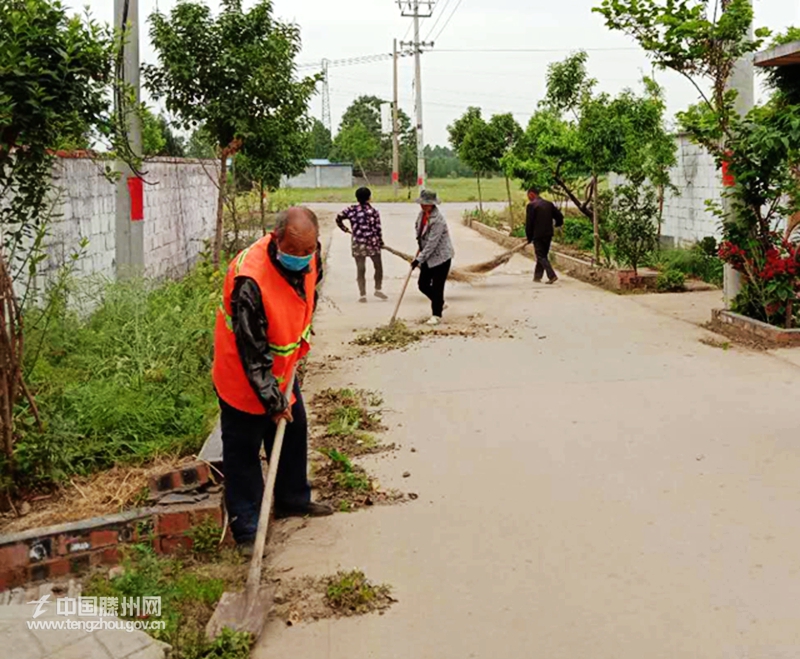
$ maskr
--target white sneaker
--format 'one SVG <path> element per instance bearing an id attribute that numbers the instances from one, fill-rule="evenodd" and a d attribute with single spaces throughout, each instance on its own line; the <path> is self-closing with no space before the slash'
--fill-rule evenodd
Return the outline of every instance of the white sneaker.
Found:
<path id="1" fill-rule="evenodd" d="M 440 324 L 442 322 L 440 317 L 432 316 L 427 322 L 426 324 L 430 326 L 436 326 Z"/>

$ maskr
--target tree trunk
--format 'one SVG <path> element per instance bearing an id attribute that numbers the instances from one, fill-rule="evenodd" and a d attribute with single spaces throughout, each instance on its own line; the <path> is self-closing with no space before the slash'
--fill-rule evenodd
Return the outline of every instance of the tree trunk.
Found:
<path id="1" fill-rule="evenodd" d="M 237 211 L 237 192 L 235 178 L 235 174 L 234 172 L 232 194 L 230 200 L 231 213 L 234 232 L 234 249 L 238 251 L 240 232 Z"/>
<path id="2" fill-rule="evenodd" d="M 479 201 L 479 209 L 481 221 L 483 222 L 485 218 L 482 199 L 481 180 L 480 174 L 477 174 L 477 182 Z"/>
<path id="3" fill-rule="evenodd" d="M 665 190 L 664 185 L 659 185 L 659 195 L 658 199 L 659 203 L 659 210 L 657 232 L 657 250 L 660 251 L 661 249 L 662 225 L 663 221 L 663 214 L 665 199 Z"/>
<path id="4" fill-rule="evenodd" d="M 505 178 L 508 198 L 509 205 L 510 227 L 510 235 L 513 234 L 515 227 L 515 220 L 511 190 L 509 177 L 506 174 Z"/>
<path id="5" fill-rule="evenodd" d="M 221 257 L 224 228 L 224 212 L 225 194 L 227 174 L 227 155 L 223 149 L 220 159 L 220 174 L 215 237 L 213 249 L 213 263 L 215 270 L 219 269 Z"/>
<path id="6" fill-rule="evenodd" d="M 260 208 L 261 220 L 262 236 L 266 236 L 266 221 L 265 196 L 265 187 L 262 179 L 260 182 Z"/>
<path id="7" fill-rule="evenodd" d="M 599 195 L 597 174 L 593 174 L 593 192 L 592 215 L 594 238 L 594 255 L 595 261 L 598 265 L 600 262 L 600 242 L 599 229 L 598 206 L 598 199 Z"/>
<path id="8" fill-rule="evenodd" d="M 366 171 L 362 165 L 361 165 L 360 161 L 356 160 L 356 163 L 360 170 L 365 181 L 367 186 L 368 186 L 369 188 L 370 184 Z"/>

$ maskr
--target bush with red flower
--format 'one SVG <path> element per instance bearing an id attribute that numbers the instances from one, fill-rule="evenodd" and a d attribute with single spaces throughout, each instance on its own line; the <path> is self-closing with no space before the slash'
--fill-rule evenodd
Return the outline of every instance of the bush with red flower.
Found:
<path id="1" fill-rule="evenodd" d="M 742 290 L 734 302 L 734 310 L 779 326 L 790 328 L 795 326 L 795 317 L 800 311 L 800 245 L 793 244 L 777 233 L 770 231 L 768 243 L 764 246 L 764 241 L 745 240 L 741 246 L 730 240 L 723 241 L 719 250 L 720 258 L 742 274 Z"/>

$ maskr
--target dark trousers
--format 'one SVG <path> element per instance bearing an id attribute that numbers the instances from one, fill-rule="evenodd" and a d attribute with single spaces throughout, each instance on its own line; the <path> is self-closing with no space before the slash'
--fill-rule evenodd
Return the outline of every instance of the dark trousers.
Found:
<path id="1" fill-rule="evenodd" d="M 253 540 L 256 534 L 264 486 L 259 450 L 263 442 L 269 460 L 277 425 L 268 415 L 254 415 L 242 412 L 220 400 L 223 450 L 223 469 L 225 477 L 225 500 L 234 539 L 239 543 Z M 289 508 L 303 506 L 311 500 L 311 491 L 307 478 L 307 416 L 298 384 L 294 390 L 297 399 L 292 408 L 293 422 L 287 425 L 279 463 L 275 488 L 275 506 Z"/>
<path id="2" fill-rule="evenodd" d="M 432 316 L 441 317 L 443 313 L 444 301 L 444 291 L 446 282 L 451 266 L 451 259 L 444 263 L 432 268 L 423 263 L 420 267 L 420 273 L 418 283 L 419 290 L 431 300 L 432 308 Z"/>
<path id="3" fill-rule="evenodd" d="M 355 256 L 357 271 L 357 279 L 359 290 L 361 297 L 366 296 L 366 262 L 367 256 Z M 381 291 L 382 287 L 383 274 L 382 255 L 380 253 L 368 257 L 373 261 L 375 288 L 376 291 Z"/>
<path id="4" fill-rule="evenodd" d="M 552 266 L 549 260 L 549 253 L 552 241 L 552 236 L 536 238 L 533 241 L 536 258 L 536 264 L 534 274 L 534 279 L 541 280 L 546 271 L 549 280 L 555 279 L 557 275 Z"/>

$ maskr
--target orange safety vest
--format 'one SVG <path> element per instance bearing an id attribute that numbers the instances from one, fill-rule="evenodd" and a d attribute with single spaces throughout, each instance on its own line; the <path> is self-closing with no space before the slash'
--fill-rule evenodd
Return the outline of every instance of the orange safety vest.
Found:
<path id="1" fill-rule="evenodd" d="M 233 330 L 231 300 L 237 277 L 248 277 L 258 284 L 267 320 L 267 339 L 273 360 L 272 372 L 280 384 L 281 391 L 285 394 L 291 371 L 310 350 L 310 338 L 317 278 L 317 264 L 314 258 L 304 280 L 306 297 L 304 301 L 275 266 L 269 256 L 268 249 L 272 236 L 268 235 L 241 252 L 231 263 L 224 283 L 222 304 L 217 311 L 214 358 L 212 377 L 217 392 L 221 399 L 236 409 L 251 414 L 265 414 L 265 409 L 248 380 L 240 359 Z M 291 391 L 290 404 L 294 404 L 295 398 Z"/>

